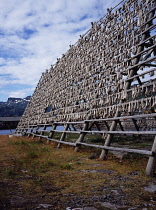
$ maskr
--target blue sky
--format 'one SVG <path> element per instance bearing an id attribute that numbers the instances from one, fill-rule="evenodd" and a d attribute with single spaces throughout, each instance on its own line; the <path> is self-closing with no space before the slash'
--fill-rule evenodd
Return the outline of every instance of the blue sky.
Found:
<path id="1" fill-rule="evenodd" d="M 0 0 L 0 101 L 7 101 L 7 97 L 19 97 L 23 98 L 32 94 L 37 84 L 42 72 L 50 68 L 50 64 L 55 64 L 57 58 L 59 58 L 69 49 L 69 45 L 74 43 L 79 39 L 79 35 L 84 34 L 91 26 L 91 22 L 97 21 L 106 14 L 107 8 L 113 7 L 121 1 L 117 0 L 45 0 Z"/>

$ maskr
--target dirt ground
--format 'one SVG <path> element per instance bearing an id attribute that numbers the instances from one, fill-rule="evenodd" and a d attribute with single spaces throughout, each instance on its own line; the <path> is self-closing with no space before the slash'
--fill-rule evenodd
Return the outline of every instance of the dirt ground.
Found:
<path id="1" fill-rule="evenodd" d="M 117 158 L 111 154 L 107 161 L 101 161 L 96 156 L 96 151 L 83 149 L 79 152 L 75 153 L 72 147 L 63 147 L 60 149 L 56 149 L 56 145 L 54 144 L 47 145 L 44 141 L 40 142 L 36 139 L 28 139 L 25 137 L 19 138 L 15 137 L 9 138 L 9 136 L 0 136 L 0 209 L 4 210 L 17 209 L 41 209 L 64 210 L 91 210 L 114 209 L 126 209 L 130 210 L 137 209 L 147 210 L 152 209 L 156 209 L 156 177 L 147 177 L 145 174 L 145 168 L 148 160 L 146 157 L 129 155 L 123 158 Z"/>

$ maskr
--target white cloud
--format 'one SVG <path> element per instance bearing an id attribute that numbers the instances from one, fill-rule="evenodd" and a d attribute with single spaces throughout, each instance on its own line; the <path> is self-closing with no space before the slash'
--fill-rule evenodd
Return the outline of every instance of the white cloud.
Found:
<path id="1" fill-rule="evenodd" d="M 9 92 L 9 97 L 16 97 L 25 98 L 23 97 L 28 96 L 30 91 L 34 91 L 34 89 L 32 88 L 25 88 L 27 89 L 23 89 L 15 91 Z"/>
<path id="2" fill-rule="evenodd" d="M 90 28 L 90 22 L 98 20 L 104 13 L 108 7 L 115 6 L 120 0 L 113 1 L 95 0 L 42 0 L 38 1 L 32 0 L 0 0 L 0 22 L 2 23 L 0 26 L 0 45 L 1 49 L 0 56 L 0 71 L 1 81 L 0 86 L 3 91 L 3 97 L 1 100 L 6 100 L 8 96 L 20 97 L 24 97 L 28 94 L 31 94 L 39 79 L 42 73 L 45 69 L 50 68 L 50 65 L 55 63 L 57 57 L 61 57 L 69 48 L 69 43 L 74 44 L 78 39 L 80 34 L 83 34 L 86 30 Z M 8 85 L 16 85 L 16 90 L 12 92 L 12 87 Z M 27 85 L 27 89 L 23 88 L 22 85 Z"/>

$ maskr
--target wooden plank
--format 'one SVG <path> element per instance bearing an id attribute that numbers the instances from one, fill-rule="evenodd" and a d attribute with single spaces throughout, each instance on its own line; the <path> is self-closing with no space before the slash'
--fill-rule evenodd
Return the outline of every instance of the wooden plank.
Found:
<path id="1" fill-rule="evenodd" d="M 131 153 L 135 153 L 147 155 L 152 156 L 153 154 L 153 152 L 152 151 L 142 150 L 134 149 L 122 148 L 107 146 L 96 145 L 84 143 L 82 142 L 80 142 L 75 144 L 78 144 L 86 146 L 93 147 L 97 148 L 110 150 L 114 151 L 118 151 Z"/>
<path id="2" fill-rule="evenodd" d="M 94 134 L 98 133 L 96 134 L 126 134 L 133 135 L 131 134 L 138 135 L 156 135 L 156 131 L 109 131 L 105 130 L 97 131 L 83 131 L 85 130 L 77 131 L 72 131 L 74 130 L 68 131 L 63 131 L 55 130 L 51 130 L 49 131 L 45 131 L 48 133 L 51 131 L 54 131 L 60 133 L 65 133 L 78 134 L 83 133 Z M 28 134 L 33 134 L 33 132 L 25 132 Z M 42 130 L 42 132 L 44 131 L 46 130 Z"/>
<path id="3" fill-rule="evenodd" d="M 47 126 L 52 126 L 52 123 L 48 124 L 37 124 L 37 126 L 42 126 L 40 127 Z"/>
<path id="4" fill-rule="evenodd" d="M 129 134 L 142 135 L 140 134 L 149 135 L 156 135 L 156 131 L 108 131 L 104 130 L 106 131 L 80 131 L 83 133 L 96 134 L 94 133 L 105 134 L 128 134 L 131 135 Z"/>
<path id="5" fill-rule="evenodd" d="M 65 124 L 84 124 L 86 122 L 84 121 L 76 121 L 78 122 L 74 121 L 76 122 L 54 122 L 54 124 L 64 125 Z"/>
<path id="6" fill-rule="evenodd" d="M 82 132 L 80 131 L 76 131 L 70 130 L 72 131 L 65 131 L 66 133 L 79 134 Z"/>
<path id="7" fill-rule="evenodd" d="M 35 134 L 33 133 L 34 136 L 44 138 L 49 138 L 47 136 Z"/>
<path id="8" fill-rule="evenodd" d="M 125 119 L 129 119 L 144 118 L 151 118 L 152 116 L 152 118 L 156 117 L 156 113 L 151 113 L 153 114 L 148 114 L 134 115 L 130 116 L 116 117 L 112 118 L 98 119 L 88 120 L 84 120 L 87 122 L 91 122 L 95 121 L 96 122 L 109 121 L 118 120 Z"/>
<path id="9" fill-rule="evenodd" d="M 45 132 L 49 133 L 47 132 L 51 132 L 55 131 L 53 132 L 64 133 L 74 133 L 72 134 L 76 133 L 74 134 L 80 134 L 82 132 L 80 131 L 68 130 L 69 131 L 61 130 L 63 131 L 57 130 L 53 130 L 53 129 Z"/>

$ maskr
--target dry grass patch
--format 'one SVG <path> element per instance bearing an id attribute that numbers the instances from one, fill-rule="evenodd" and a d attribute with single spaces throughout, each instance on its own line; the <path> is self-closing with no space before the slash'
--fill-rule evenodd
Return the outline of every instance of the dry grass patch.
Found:
<path id="1" fill-rule="evenodd" d="M 35 208 L 41 203 L 45 202 L 53 204 L 53 209 L 65 209 L 65 206 L 86 206 L 90 204 L 93 206 L 98 202 L 104 201 L 121 204 L 123 203 L 129 206 L 136 205 L 143 205 L 141 195 L 149 200 L 151 195 L 144 190 L 144 186 L 148 185 L 148 183 L 155 182 L 155 178 L 146 177 L 144 173 L 147 159 L 140 156 L 133 155 L 121 160 L 111 155 L 109 156 L 107 161 L 102 161 L 98 159 L 87 159 L 91 154 L 101 152 L 96 150 L 82 147 L 80 152 L 75 153 L 73 147 L 63 146 L 58 150 L 55 143 L 46 144 L 44 140 L 40 141 L 36 138 L 16 137 L 1 136 L 0 144 L 1 176 L 1 185 L 4 187 L 0 189 L 2 201 L 2 205 L 8 205 L 8 209 L 15 208 L 23 209 L 19 205 L 19 201 L 12 205 L 10 199 L 12 199 L 15 195 L 27 199 L 26 205 L 28 209 Z"/>

